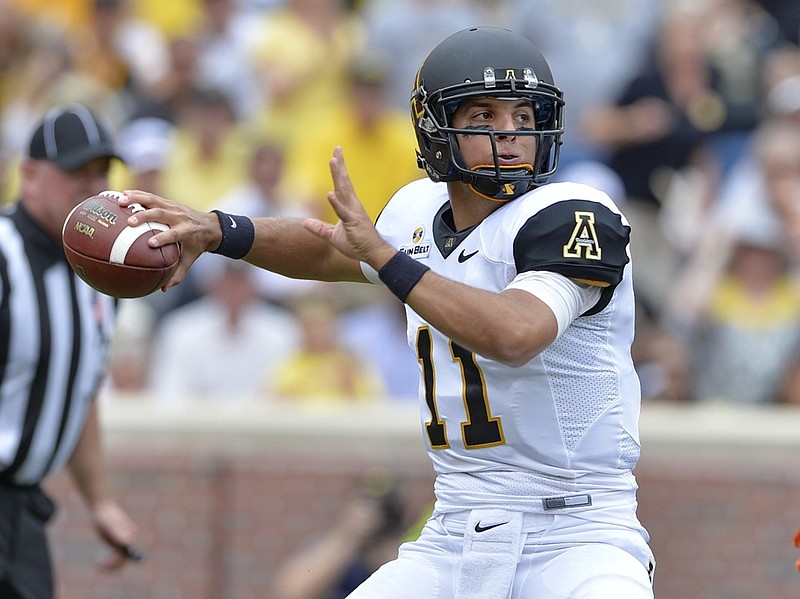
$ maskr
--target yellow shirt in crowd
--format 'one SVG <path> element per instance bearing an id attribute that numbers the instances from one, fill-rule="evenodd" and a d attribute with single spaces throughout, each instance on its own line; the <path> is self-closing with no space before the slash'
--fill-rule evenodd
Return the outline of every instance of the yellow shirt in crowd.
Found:
<path id="1" fill-rule="evenodd" d="M 402 186 L 426 175 L 416 164 L 414 132 L 407 114 L 399 111 L 390 112 L 373 131 L 366 132 L 358 126 L 352 113 L 341 105 L 327 120 L 324 127 L 310 127 L 300 134 L 289 147 L 283 183 L 283 197 L 304 203 L 310 202 L 310 210 L 331 223 L 337 220 L 327 200 L 327 193 L 333 187 L 329 166 L 334 147 L 341 146 L 351 179 L 370 217 L 374 220 L 393 194 Z"/>
<path id="2" fill-rule="evenodd" d="M 338 349 L 323 353 L 301 352 L 291 357 L 276 369 L 274 378 L 271 383 L 271 391 L 277 398 L 295 401 L 334 403 L 354 401 L 360 402 L 380 400 L 385 395 L 382 383 L 372 370 L 364 367 L 349 353 Z"/>

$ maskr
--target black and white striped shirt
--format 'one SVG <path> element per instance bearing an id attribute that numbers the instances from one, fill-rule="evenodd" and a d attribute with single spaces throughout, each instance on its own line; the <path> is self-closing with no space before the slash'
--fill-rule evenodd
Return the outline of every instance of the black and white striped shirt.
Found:
<path id="1" fill-rule="evenodd" d="M 58 469 L 68 461 L 82 432 L 88 412 L 106 371 L 108 348 L 113 331 L 116 309 L 115 300 L 92 289 L 72 272 L 60 246 L 39 227 L 20 204 L 0 216 L 0 481 L 8 484 L 27 485 L 38 483 L 49 473 Z"/>

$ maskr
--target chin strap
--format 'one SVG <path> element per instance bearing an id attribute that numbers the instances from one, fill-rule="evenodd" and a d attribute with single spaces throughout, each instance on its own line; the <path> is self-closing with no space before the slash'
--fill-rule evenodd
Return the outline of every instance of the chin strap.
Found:
<path id="1" fill-rule="evenodd" d="M 479 165 L 470 169 L 479 176 L 472 177 L 468 184 L 469 188 L 477 194 L 492 201 L 505 202 L 513 200 L 533 189 L 536 185 L 531 181 L 532 165 L 499 166 L 505 179 L 501 181 L 490 178 L 496 174 L 496 168 L 491 165 Z"/>

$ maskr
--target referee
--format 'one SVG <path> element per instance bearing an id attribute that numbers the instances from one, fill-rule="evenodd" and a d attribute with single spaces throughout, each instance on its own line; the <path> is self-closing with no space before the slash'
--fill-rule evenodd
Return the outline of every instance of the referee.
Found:
<path id="1" fill-rule="evenodd" d="M 108 171 L 112 158 L 118 158 L 110 132 L 85 107 L 78 105 L 50 110 L 32 134 L 28 156 L 21 166 L 21 194 L 19 200 L 0 215 L 0 596 L 4 599 L 52 599 L 55 590 L 45 528 L 56 507 L 39 485 L 49 475 L 66 465 L 89 511 L 99 536 L 116 551 L 102 565 L 110 569 L 120 567 L 136 534 L 136 525 L 110 496 L 104 473 L 95 397 L 104 375 L 108 347 L 114 326 L 116 301 L 91 289 L 72 273 L 61 247 L 61 227 L 71 209 L 82 200 L 108 188 Z"/>

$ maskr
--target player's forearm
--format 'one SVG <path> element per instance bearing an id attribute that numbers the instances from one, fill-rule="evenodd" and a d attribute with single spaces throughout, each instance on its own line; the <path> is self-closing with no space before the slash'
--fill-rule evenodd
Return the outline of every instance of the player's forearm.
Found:
<path id="1" fill-rule="evenodd" d="M 304 219 L 280 217 L 253 218 L 255 229 L 255 237 L 252 248 L 244 259 L 257 266 L 292 278 L 328 281 L 366 281 L 357 262 L 344 256 L 328 243 L 307 230 L 303 225 Z"/>
<path id="2" fill-rule="evenodd" d="M 512 290 L 501 293 L 488 292 L 459 283 L 429 272 L 421 279 L 408 296 L 407 303 L 419 315 L 437 329 L 460 345 L 484 357 L 512 366 L 520 366 L 531 360 L 554 340 L 557 333 L 557 322 L 551 310 L 539 299 L 524 291 Z"/>

